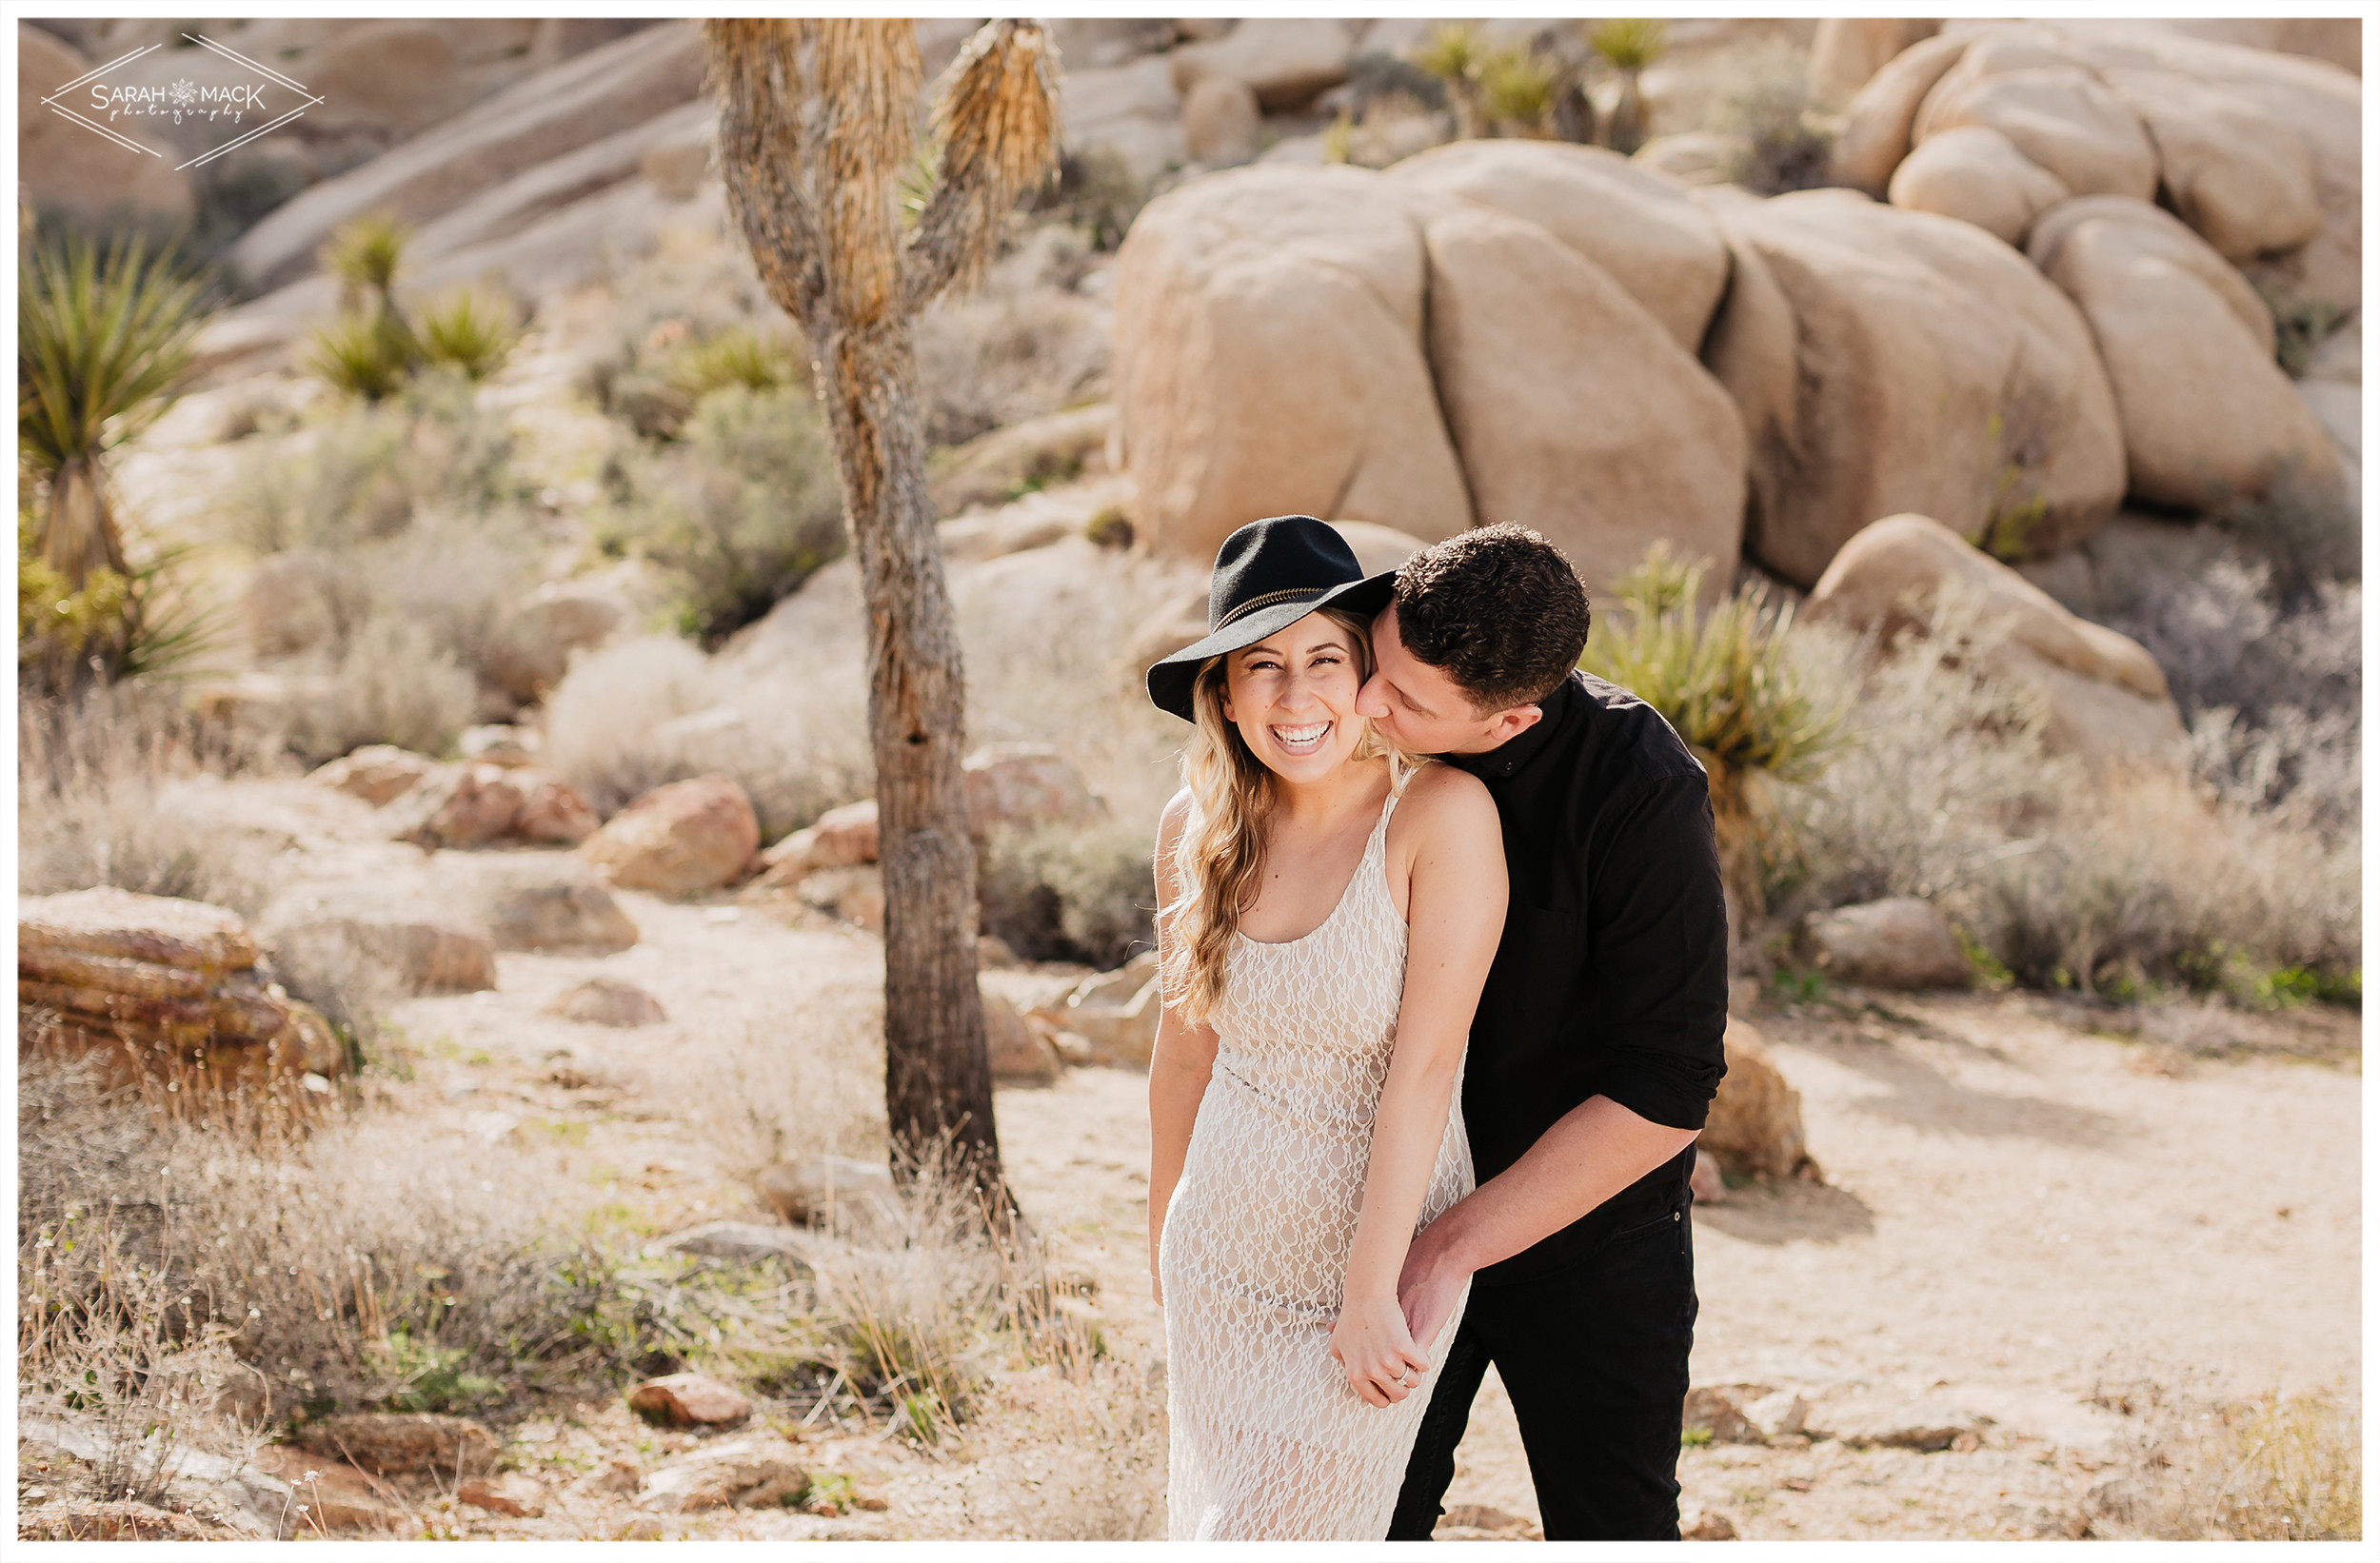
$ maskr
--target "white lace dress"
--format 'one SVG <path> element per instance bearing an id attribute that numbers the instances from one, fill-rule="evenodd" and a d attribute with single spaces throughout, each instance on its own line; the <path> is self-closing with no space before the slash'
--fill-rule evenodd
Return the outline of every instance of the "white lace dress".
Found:
<path id="1" fill-rule="evenodd" d="M 1377 1105 L 1388 1071 L 1403 981 L 1408 932 L 1385 883 L 1385 842 L 1396 798 L 1388 799 L 1347 891 L 1320 927 L 1286 944 L 1235 940 L 1215 1021 L 1220 1046 L 1160 1237 L 1169 1391 L 1169 1535 L 1174 1539 L 1383 1539 L 1436 1373 L 1402 1402 L 1379 1410 L 1358 1396 L 1328 1350 L 1364 1188 Z M 1459 1107 L 1459 1078 L 1416 1230 L 1475 1186 Z M 1436 1342 L 1419 1343 L 1436 1366 L 1462 1314 L 1459 1304 Z"/>

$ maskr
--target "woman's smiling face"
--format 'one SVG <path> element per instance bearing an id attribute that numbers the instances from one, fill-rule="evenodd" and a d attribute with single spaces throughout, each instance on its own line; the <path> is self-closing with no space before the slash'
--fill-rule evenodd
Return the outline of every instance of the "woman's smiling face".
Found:
<path id="1" fill-rule="evenodd" d="M 1327 777 L 1353 754 L 1365 732 L 1365 720 L 1356 712 L 1355 702 L 1363 683 L 1364 666 L 1356 633 L 1318 611 L 1250 646 L 1228 654 L 1221 714 L 1236 725 L 1257 760 L 1289 782 L 1313 782 Z"/>

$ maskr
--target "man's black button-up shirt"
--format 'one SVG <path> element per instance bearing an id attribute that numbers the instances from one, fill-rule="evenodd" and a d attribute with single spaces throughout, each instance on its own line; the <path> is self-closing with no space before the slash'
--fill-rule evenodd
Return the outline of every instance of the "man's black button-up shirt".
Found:
<path id="1" fill-rule="evenodd" d="M 1542 720 L 1492 752 L 1443 758 L 1484 781 L 1500 812 L 1510 880 L 1508 919 L 1471 1031 L 1462 1107 L 1479 1181 L 1505 1171 L 1557 1120 L 1598 1094 L 1660 1125 L 1700 1129 L 1723 1071 L 1728 974 L 1726 919 L 1705 770 L 1656 710 L 1623 688 L 1577 672 L 1544 702 Z M 1657 1216 L 1680 1200 L 1695 1153 L 1691 1147 L 1577 1222 L 1478 1276 L 1485 1284 L 1522 1280 L 1589 1255 L 1611 1231 Z"/>

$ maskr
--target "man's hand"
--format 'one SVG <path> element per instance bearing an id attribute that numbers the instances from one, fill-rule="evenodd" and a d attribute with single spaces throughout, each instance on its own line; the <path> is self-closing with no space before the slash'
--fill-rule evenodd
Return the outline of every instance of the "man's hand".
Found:
<path id="1" fill-rule="evenodd" d="M 1452 1315 L 1472 1274 L 1454 1257 L 1447 1240 L 1449 1225 L 1443 1216 L 1413 1238 L 1398 1282 L 1398 1298 L 1412 1339 L 1428 1350 Z"/>

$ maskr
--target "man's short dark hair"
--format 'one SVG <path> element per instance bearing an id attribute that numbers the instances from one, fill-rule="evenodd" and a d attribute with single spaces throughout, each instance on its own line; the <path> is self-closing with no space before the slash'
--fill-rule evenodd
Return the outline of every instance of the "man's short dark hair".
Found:
<path id="1" fill-rule="evenodd" d="M 1591 614 L 1586 594 L 1568 559 L 1547 538 L 1518 524 L 1503 523 L 1469 530 L 1415 553 L 1397 573 L 1394 593 L 1399 640 L 1420 661 L 1448 674 L 1482 714 L 1537 702 L 1549 696 L 1577 665 L 1587 640 Z"/>

